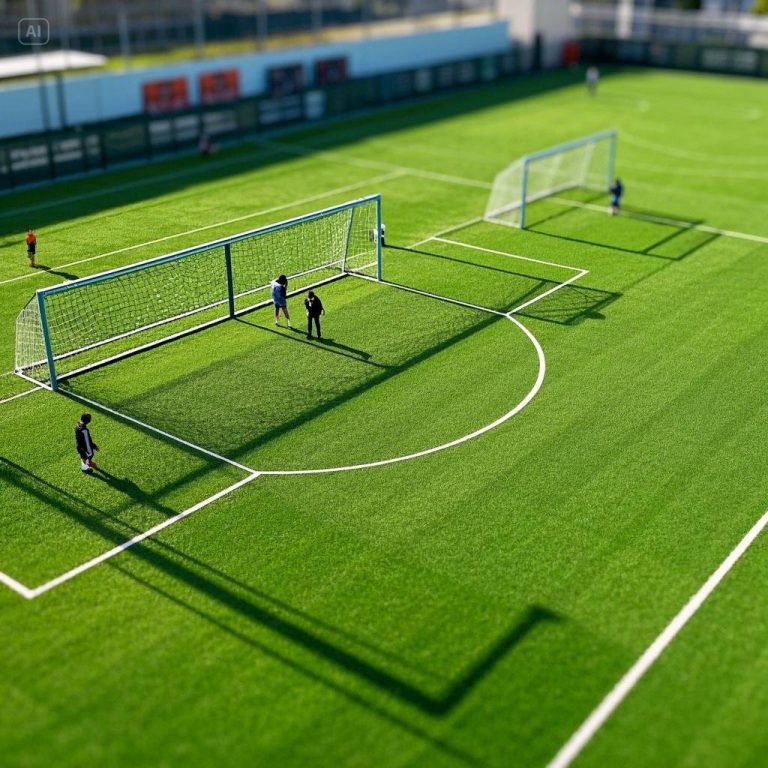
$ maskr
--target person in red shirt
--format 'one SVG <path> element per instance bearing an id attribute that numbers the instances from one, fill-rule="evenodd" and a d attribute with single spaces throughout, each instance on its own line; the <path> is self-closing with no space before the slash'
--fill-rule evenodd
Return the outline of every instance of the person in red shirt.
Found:
<path id="1" fill-rule="evenodd" d="M 26 238 L 27 252 L 27 256 L 29 260 L 30 267 L 35 268 L 36 266 L 35 260 L 36 258 L 36 245 L 37 239 L 35 234 L 32 229 L 29 229 Z"/>

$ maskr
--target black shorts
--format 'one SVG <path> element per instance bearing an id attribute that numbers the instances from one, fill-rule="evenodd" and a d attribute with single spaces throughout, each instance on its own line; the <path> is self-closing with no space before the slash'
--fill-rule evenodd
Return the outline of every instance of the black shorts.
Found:
<path id="1" fill-rule="evenodd" d="M 36 252 L 36 245 L 31 244 L 33 245 L 28 245 L 27 250 L 27 254 L 30 256 L 34 256 Z"/>

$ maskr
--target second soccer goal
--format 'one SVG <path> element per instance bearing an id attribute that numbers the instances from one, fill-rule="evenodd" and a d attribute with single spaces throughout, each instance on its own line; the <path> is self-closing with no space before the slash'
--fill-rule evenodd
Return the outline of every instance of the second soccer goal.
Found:
<path id="1" fill-rule="evenodd" d="M 607 130 L 520 157 L 496 176 L 486 209 L 484 220 L 521 228 L 526 226 L 527 208 L 531 203 L 570 189 L 579 188 L 607 191 L 614 178 L 617 134 L 615 130 Z"/>

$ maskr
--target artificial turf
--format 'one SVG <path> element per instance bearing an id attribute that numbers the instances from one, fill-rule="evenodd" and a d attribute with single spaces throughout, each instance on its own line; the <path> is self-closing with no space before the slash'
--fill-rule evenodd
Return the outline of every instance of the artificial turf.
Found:
<path id="1" fill-rule="evenodd" d="M 30 601 L 0 589 L 0 750 L 3 765 L 544 766 L 766 509 L 768 351 L 765 117 L 753 109 L 766 95 L 761 81 L 644 70 L 608 72 L 594 100 L 585 95 L 579 71 L 550 73 L 407 106 L 225 151 L 216 157 L 180 159 L 8 196 L 0 213 L 0 372 L 13 368 L 13 319 L 35 289 L 380 191 L 387 231 L 385 279 L 504 313 L 584 269 L 589 274 L 521 310 L 517 317 L 539 342 L 547 359 L 543 386 L 524 409 L 491 431 L 449 449 L 404 462 L 340 473 L 260 477 L 124 553 Z M 241 480 L 247 472 L 91 405 L 103 477 L 80 476 L 71 433 L 83 396 L 256 470 L 316 469 L 381 460 L 428 449 L 480 429 L 515 407 L 532 388 L 540 369 L 535 346 L 517 325 L 501 316 L 350 277 L 323 288 L 325 344 L 274 326 L 266 309 L 68 381 L 62 394 L 37 392 L 0 404 L 0 569 L 32 588 Z M 760 538 L 574 764 L 588 766 L 758 766 L 764 761 L 767 610 L 762 605 L 764 541 Z M 607 199 L 581 194 L 532 206 L 528 231 L 472 222 L 436 240 L 420 241 L 481 216 L 493 174 L 521 154 L 608 127 L 619 129 L 618 167 L 627 191 L 621 217 L 593 209 Z M 40 271 L 25 265 L 23 235 L 29 225 L 38 231 Z M 0 400 L 25 391 L 26 382 L 3 375 Z"/>

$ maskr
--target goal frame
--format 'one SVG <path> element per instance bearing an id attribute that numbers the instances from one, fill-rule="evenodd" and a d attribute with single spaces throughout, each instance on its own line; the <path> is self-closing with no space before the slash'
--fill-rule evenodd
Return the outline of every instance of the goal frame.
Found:
<path id="1" fill-rule="evenodd" d="M 617 133 L 616 129 L 607 129 L 570 141 L 561 143 L 545 149 L 523 155 L 498 174 L 504 173 L 517 163 L 521 164 L 521 177 L 520 200 L 518 204 L 514 204 L 485 213 L 484 220 L 493 223 L 525 229 L 527 208 L 528 204 L 565 190 L 583 186 L 577 183 L 563 185 L 532 196 L 528 196 L 528 181 L 529 169 L 531 165 L 542 160 L 602 141 L 608 141 L 608 159 L 606 172 L 605 185 L 600 191 L 607 191 L 615 176 Z M 509 211 L 519 207 L 519 224 L 501 221 L 495 215 Z M 587 186 L 583 188 L 598 188 Z"/>
<path id="2" fill-rule="evenodd" d="M 98 368 L 248 313 L 271 304 L 270 298 L 236 310 L 235 299 L 266 288 L 267 286 L 256 286 L 243 293 L 236 293 L 230 248 L 235 243 L 272 233 L 281 229 L 312 221 L 371 203 L 376 205 L 376 232 L 380 233 L 382 223 L 381 194 L 373 194 L 364 197 L 278 222 L 139 262 L 48 287 L 37 289 L 33 298 L 28 304 L 36 303 L 45 358 L 20 366 L 17 359 L 13 373 L 38 386 L 56 392 L 59 388 L 60 382 L 84 372 Z M 77 349 L 57 354 L 54 349 L 47 314 L 46 297 L 106 281 L 222 247 L 224 252 L 224 268 L 226 283 L 226 299 L 167 318 L 161 319 Z M 227 304 L 226 314 L 121 352 L 61 375 L 57 374 L 57 361 L 184 318 L 222 304 Z M 290 293 L 294 295 L 357 273 L 355 269 L 347 269 L 347 254 L 342 259 L 339 273 L 317 281 Z M 382 249 L 381 238 L 371 236 L 372 247 L 375 251 L 376 280 L 382 280 Z M 45 365 L 48 370 L 48 384 L 24 372 L 29 368 Z M 336 262 L 318 264 L 292 277 L 304 276 L 328 267 Z"/>

